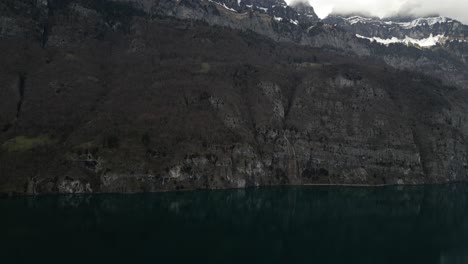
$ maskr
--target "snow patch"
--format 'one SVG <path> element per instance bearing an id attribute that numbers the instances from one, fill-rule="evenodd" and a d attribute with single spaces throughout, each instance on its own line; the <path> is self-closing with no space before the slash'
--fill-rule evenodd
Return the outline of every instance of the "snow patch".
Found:
<path id="1" fill-rule="evenodd" d="M 222 4 L 212 0 L 208 0 L 208 1 L 216 4 L 221 6 L 230 11 L 237 13 L 238 12 L 234 9 L 230 8 L 223 3 Z M 238 0 L 238 4 L 239 3 L 241 2 Z"/>
<path id="2" fill-rule="evenodd" d="M 467 43 L 468 41 L 468 40 L 464 39 L 452 39 L 447 42 L 453 43 L 455 42 L 462 43 Z"/>
<path id="3" fill-rule="evenodd" d="M 283 20 L 283 18 L 282 17 L 278 17 L 274 16 L 274 18 L 273 16 L 274 20 L 279 22 Z"/>
<path id="4" fill-rule="evenodd" d="M 266 13 L 268 12 L 268 8 L 258 6 L 250 5 L 246 5 L 246 7 L 252 9 L 256 8 L 260 10 L 261 10 Z"/>
<path id="5" fill-rule="evenodd" d="M 296 20 L 290 19 L 290 21 L 289 22 L 293 24 L 297 25 L 300 23 Z"/>
<path id="6" fill-rule="evenodd" d="M 429 25 L 427 26 L 432 26 L 438 23 L 442 24 L 445 23 L 454 21 L 450 19 L 445 17 L 430 17 L 426 18 L 419 18 L 414 20 L 410 22 L 400 23 L 393 23 L 399 25 L 404 28 L 407 29 L 416 28 L 414 27 L 423 26 Z"/>
<path id="7" fill-rule="evenodd" d="M 391 44 L 397 43 L 401 43 L 407 45 L 412 44 L 416 44 L 421 47 L 431 47 L 436 45 L 439 43 L 443 42 L 445 35 L 441 35 L 433 36 L 431 33 L 430 37 L 422 39 L 414 39 L 407 36 L 403 39 L 399 39 L 395 37 L 393 37 L 389 39 L 384 39 L 377 37 L 371 37 L 373 38 L 363 36 L 356 33 L 356 37 L 369 40 L 372 42 L 376 41 L 375 42 L 383 44 L 387 46 Z"/>
<path id="8" fill-rule="evenodd" d="M 359 23 L 365 24 L 365 23 L 373 21 L 373 19 L 371 18 L 362 17 L 358 16 L 351 16 L 353 17 L 345 18 L 351 25 L 353 25 Z"/>
<path id="9" fill-rule="evenodd" d="M 439 23 L 441 24 L 446 23 L 453 22 L 453 20 L 449 18 L 445 17 L 427 17 L 425 18 L 418 18 L 413 20 L 409 22 L 401 22 L 387 21 L 383 21 L 383 24 L 388 25 L 396 25 L 401 27 L 404 29 L 409 29 L 414 28 L 420 26 L 433 26 Z M 377 19 L 365 17 L 357 16 L 347 17 L 340 17 L 348 21 L 352 25 L 359 23 L 365 24 L 368 23 L 377 23 L 382 24 L 382 21 Z"/>

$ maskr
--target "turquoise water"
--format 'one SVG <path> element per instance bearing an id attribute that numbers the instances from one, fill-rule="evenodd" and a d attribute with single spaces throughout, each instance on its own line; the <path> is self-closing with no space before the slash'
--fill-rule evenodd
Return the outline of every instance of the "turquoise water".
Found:
<path id="1" fill-rule="evenodd" d="M 81 261 L 85 263 L 361 263 L 383 264 L 388 263 L 451 263 L 468 263 L 468 185 L 450 185 L 445 186 L 365 188 L 331 187 L 293 187 L 237 190 L 125 195 L 57 196 L 0 199 L 0 252 L 2 263 L 32 263 Z"/>

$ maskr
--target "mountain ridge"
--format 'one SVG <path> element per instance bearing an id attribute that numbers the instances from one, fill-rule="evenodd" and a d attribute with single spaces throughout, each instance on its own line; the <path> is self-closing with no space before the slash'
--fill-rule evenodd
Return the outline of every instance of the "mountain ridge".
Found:
<path id="1" fill-rule="evenodd" d="M 330 16 L 324 20 L 326 23 L 333 24 L 337 26 L 345 28 L 345 30 L 368 37 L 378 37 L 384 39 L 389 39 L 393 37 L 400 39 L 406 36 L 416 39 L 426 38 L 432 35 L 442 35 L 448 40 L 468 41 L 468 26 L 467 26 L 456 20 L 450 18 L 438 16 L 436 17 L 420 17 L 404 22 L 385 19 L 366 17 L 353 15 L 348 17 L 340 16 Z"/>

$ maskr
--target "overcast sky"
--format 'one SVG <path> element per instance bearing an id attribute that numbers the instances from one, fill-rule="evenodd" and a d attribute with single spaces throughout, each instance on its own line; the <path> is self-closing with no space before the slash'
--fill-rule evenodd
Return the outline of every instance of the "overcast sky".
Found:
<path id="1" fill-rule="evenodd" d="M 422 16 L 432 14 L 439 14 L 443 16 L 447 16 L 461 21 L 466 24 L 468 24 L 468 0 L 309 0 L 318 15 L 323 18 L 333 10 L 341 12 L 365 12 L 375 16 L 383 17 L 393 15 L 397 13 L 409 14 L 418 16 Z M 293 0 L 285 0 L 288 2 L 295 1 Z"/>

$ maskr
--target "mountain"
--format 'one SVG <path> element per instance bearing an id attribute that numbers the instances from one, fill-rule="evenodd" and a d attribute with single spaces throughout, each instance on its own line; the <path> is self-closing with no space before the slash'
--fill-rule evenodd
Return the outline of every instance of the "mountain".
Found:
<path id="1" fill-rule="evenodd" d="M 350 16 L 346 17 L 333 15 L 326 18 L 324 22 L 335 25 L 355 34 L 361 38 L 366 38 L 387 45 L 393 43 L 411 43 L 423 47 L 429 47 L 437 45 L 442 45 L 448 42 L 453 42 L 468 43 L 468 26 L 464 25 L 460 22 L 449 18 L 441 16 L 417 18 L 412 20 L 395 18 L 382 19 L 369 17 L 357 16 Z"/>
<path id="2" fill-rule="evenodd" d="M 177 1 L 169 0 L 151 1 L 113 0 L 119 2 L 131 3 L 134 7 L 154 16 L 169 16 L 187 20 L 201 20 L 210 24 L 244 30 L 249 30 L 280 42 L 291 42 L 303 45 L 318 47 L 329 46 L 339 49 L 351 49 L 353 53 L 362 54 L 368 54 L 367 48 L 363 45 L 352 35 L 344 31 L 336 30 L 332 27 L 321 23 L 310 5 L 304 2 L 297 2 L 289 7 L 284 0 L 251 0 L 247 1 L 205 0 L 185 0 Z"/>
<path id="3" fill-rule="evenodd" d="M 186 20 L 202 20 L 209 24 L 243 30 L 248 30 L 267 37 L 279 42 L 285 42 L 320 48 L 330 49 L 349 54 L 355 54 L 361 56 L 370 56 L 383 61 L 393 67 L 405 70 L 417 70 L 422 73 L 433 75 L 443 80 L 445 84 L 468 87 L 468 70 L 466 62 L 467 51 L 465 42 L 447 42 L 449 47 L 437 51 L 421 49 L 420 44 L 436 42 L 443 38 L 434 30 L 432 38 L 428 29 L 422 34 L 423 25 L 414 28 L 418 31 L 410 36 L 416 37 L 417 33 L 425 37 L 418 44 L 414 41 L 405 37 L 400 41 L 405 45 L 382 49 L 381 45 L 369 45 L 369 38 L 378 38 L 377 32 L 388 31 L 387 25 L 390 21 L 377 21 L 377 23 L 352 23 L 343 18 L 341 23 L 335 23 L 329 19 L 318 21 L 313 9 L 307 2 L 295 2 L 290 8 L 283 0 L 241 1 L 184 0 L 180 1 L 165 0 L 155 1 L 141 1 L 119 0 L 117 1 L 132 2 L 137 9 L 142 9 L 154 16 L 170 16 Z M 453 27 L 465 28 L 458 21 L 446 21 Z M 395 28 L 405 31 L 404 25 L 395 24 Z M 362 31 L 352 30 L 363 24 Z M 414 50 L 403 47 L 410 43 Z M 463 30 L 453 31 L 462 34 Z M 346 27 L 347 24 L 359 26 Z M 367 18 L 375 22 L 375 18 Z M 403 21 L 394 23 L 405 23 Z"/>
<path id="4" fill-rule="evenodd" d="M 216 188 L 240 188 L 258 186 L 320 184 L 356 184 L 373 185 L 444 183 L 468 180 L 468 110 L 467 67 L 464 57 L 463 42 L 452 41 L 426 48 L 398 44 L 386 46 L 360 38 L 349 28 L 316 19 L 310 7 L 302 3 L 288 6 L 283 1 L 125 0 L 59 0 L 55 1 L 5 0 L 0 3 L 0 167 L 0 193 L 7 194 L 142 192 Z"/>
<path id="5" fill-rule="evenodd" d="M 457 20 L 439 16 L 416 18 L 403 18 L 397 17 L 384 19 L 356 14 L 346 16 L 340 15 L 331 15 L 322 21 L 337 28 L 355 35 L 359 39 L 371 44 L 369 53 L 373 56 L 382 58 L 388 64 L 396 68 L 417 71 L 436 76 L 448 84 L 468 88 L 467 64 L 468 50 L 468 27 Z"/>

